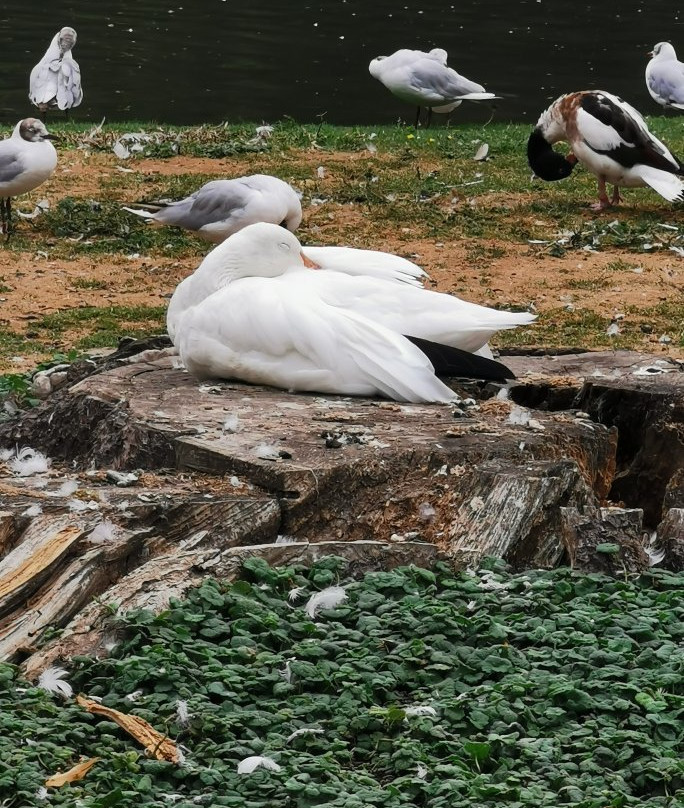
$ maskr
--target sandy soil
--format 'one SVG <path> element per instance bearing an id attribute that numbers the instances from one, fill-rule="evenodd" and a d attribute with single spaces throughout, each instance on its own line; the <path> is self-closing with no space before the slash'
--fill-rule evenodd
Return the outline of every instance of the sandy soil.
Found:
<path id="1" fill-rule="evenodd" d="M 525 245 L 493 240 L 428 241 L 410 228 L 392 229 L 370 220 L 363 205 L 328 204 L 306 207 L 301 236 L 305 243 L 343 243 L 394 252 L 412 258 L 429 272 L 437 289 L 454 292 L 476 302 L 497 306 L 533 304 L 539 312 L 571 306 L 589 309 L 609 320 L 632 305 L 644 309 L 666 301 L 683 300 L 684 260 L 675 253 L 640 254 L 603 251 L 599 253 L 576 252 L 554 259 Z M 30 321 L 47 313 L 74 307 L 117 305 L 163 305 L 179 281 L 197 267 L 205 251 L 180 260 L 137 255 L 106 255 L 54 261 L 47 250 L 0 250 L 0 326 L 30 335 Z M 68 195 L 97 198 L 103 183 L 121 176 L 112 155 L 74 151 L 61 158 L 55 176 L 33 195 L 18 201 L 19 209 L 30 210 L 33 202 L 46 196 L 54 206 L 60 197 Z M 216 160 L 180 156 L 171 160 L 141 160 L 129 165 L 138 175 L 215 174 L 219 170 L 229 176 L 244 172 L 244 161 Z M 645 333 L 640 347 L 681 357 L 684 353 L 680 348 L 659 344 L 659 333 Z M 318 154 L 311 155 L 312 177 L 321 159 Z M 25 232 L 31 232 L 32 223 L 23 220 L 18 226 Z M 28 355 L 22 364 L 30 365 L 36 357 Z M 102 288 L 80 288 L 93 282 Z M 354 154 L 344 156 L 351 161 L 357 159 Z"/>

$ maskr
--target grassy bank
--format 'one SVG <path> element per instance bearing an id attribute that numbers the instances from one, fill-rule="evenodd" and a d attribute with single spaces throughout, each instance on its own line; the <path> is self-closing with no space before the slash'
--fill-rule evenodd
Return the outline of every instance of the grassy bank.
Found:
<path id="1" fill-rule="evenodd" d="M 499 336 L 497 344 L 507 346 L 643 347 L 665 333 L 673 349 L 684 347 L 680 268 L 684 243 L 681 208 L 667 203 L 649 189 L 629 189 L 625 206 L 598 215 L 587 207 L 595 198 L 595 179 L 579 168 L 566 182 L 547 184 L 533 180 L 524 155 L 529 126 L 509 124 L 462 125 L 417 131 L 406 127 L 338 127 L 277 122 L 269 136 L 258 137 L 255 124 L 179 128 L 143 123 L 107 124 L 100 129 L 87 124 L 50 122 L 50 128 L 62 137 L 58 171 L 50 182 L 17 203 L 26 211 L 45 196 L 50 208 L 32 220 L 20 221 L 14 239 L 0 251 L 0 316 L 0 364 L 8 370 L 17 354 L 35 359 L 114 344 L 119 335 L 151 333 L 163 329 L 163 308 L 176 283 L 196 267 L 208 248 L 207 243 L 176 229 L 151 227 L 121 209 L 122 204 L 183 197 L 209 179 L 261 172 L 281 176 L 301 191 L 305 217 L 298 235 L 304 243 L 357 245 L 411 255 L 435 276 L 437 287 L 486 304 L 515 308 L 536 308 L 541 314 L 538 325 Z M 684 128 L 680 118 L 652 118 L 651 129 L 679 154 L 684 154 Z M 641 282 L 652 272 L 654 293 L 610 303 L 608 292 L 630 288 L 639 272 Z M 39 301 L 13 318 L 13 307 L 26 298 L 17 279 L 44 265 L 30 287 Z M 53 266 L 64 280 L 39 297 Z M 607 336 L 610 318 L 620 312 L 620 334 Z M 589 259 L 600 261 L 589 275 L 575 273 Z M 477 162 L 474 155 L 485 142 L 489 147 L 488 159 Z M 517 275 L 511 289 L 501 285 Z M 525 286 L 527 267 L 535 271 Z"/>
<path id="2" fill-rule="evenodd" d="M 562 570 L 510 574 L 501 563 L 455 575 L 445 567 L 370 573 L 357 582 L 345 577 L 344 561 L 327 557 L 311 568 L 270 568 L 262 560 L 247 561 L 243 580 L 227 585 L 207 580 L 183 602 L 174 602 L 159 616 L 139 611 L 121 619 L 118 644 L 107 661 L 76 657 L 66 677 L 73 687 L 111 708 L 143 718 L 183 748 L 182 765 L 148 759 L 132 737 L 109 720 L 91 715 L 73 701 L 24 683 L 10 666 L 0 667 L 0 798 L 4 806 L 67 805 L 85 808 L 206 805 L 263 808 L 339 807 L 520 808 L 549 805 L 582 808 L 674 808 L 684 801 L 682 651 L 684 607 L 682 576 L 660 571 L 623 581 Z M 41 791 L 46 778 L 77 763 L 80 756 L 100 758 L 82 781 Z M 345 586 L 345 601 L 311 613 L 310 596 L 331 585 Z M 272 759 L 272 768 L 239 775 L 237 764 L 254 755 Z"/>

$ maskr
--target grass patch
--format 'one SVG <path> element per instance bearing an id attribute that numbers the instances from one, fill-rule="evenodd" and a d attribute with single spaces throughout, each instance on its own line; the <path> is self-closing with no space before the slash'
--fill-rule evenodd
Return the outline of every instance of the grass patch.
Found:
<path id="1" fill-rule="evenodd" d="M 45 336 L 52 340 L 60 340 L 66 335 L 79 334 L 73 347 L 79 350 L 104 347 L 114 347 L 122 336 L 141 338 L 165 328 L 166 307 L 134 306 L 113 306 L 109 307 L 86 307 L 75 309 L 62 310 L 45 316 L 31 325 L 38 332 L 46 332 Z"/>
<path id="2" fill-rule="evenodd" d="M 684 798 L 684 766 L 679 753 L 683 738 L 684 577 L 657 570 L 625 581 L 563 569 L 512 574 L 496 561 L 477 572 L 455 574 L 442 564 L 431 570 L 408 567 L 347 580 L 343 561 L 328 557 L 309 568 L 271 568 L 260 558 L 245 562 L 242 580 L 229 584 L 209 580 L 158 615 L 141 610 L 121 619 L 120 640 L 109 659 L 74 658 L 68 678 L 74 688 L 113 708 L 142 717 L 186 748 L 183 766 L 148 759 L 133 740 L 113 724 L 21 680 L 15 668 L 0 665 L 0 791 L 12 805 L 32 805 L 47 776 L 76 764 L 81 755 L 101 757 L 83 780 L 49 792 L 50 805 L 115 806 L 205 805 L 261 808 L 474 807 L 565 805 L 581 808 L 676 808 Z M 311 618 L 303 607 L 310 595 L 337 582 L 346 585 L 346 601 Z M 252 755 L 271 757 L 279 768 L 238 776 L 237 763 Z"/>

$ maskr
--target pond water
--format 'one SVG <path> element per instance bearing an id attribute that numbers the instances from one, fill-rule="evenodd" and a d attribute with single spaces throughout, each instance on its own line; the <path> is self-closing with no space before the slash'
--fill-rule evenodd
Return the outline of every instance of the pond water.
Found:
<path id="1" fill-rule="evenodd" d="M 563 0 L 338 0 L 311 2 L 208 0 L 116 2 L 5 0 L 0 10 L 2 92 L 0 96 L 0 123 L 10 124 L 32 112 L 27 96 L 29 73 L 58 29 L 69 24 L 79 32 L 74 54 L 81 67 L 85 97 L 75 119 L 144 120 L 183 124 L 241 120 L 270 122 L 289 116 L 300 122 L 325 121 L 342 124 L 392 123 L 400 117 L 410 121 L 414 113 L 368 75 L 369 60 L 402 47 L 426 49 L 444 47 L 454 68 L 504 97 L 494 110 L 494 120 L 535 121 L 542 109 L 562 92 L 598 87 L 619 94 L 647 115 L 661 111 L 645 90 L 644 73 L 648 52 L 658 40 L 672 40 L 684 58 L 684 15 L 671 0 L 623 0 L 618 5 L 600 0 L 579 5 Z M 463 104 L 453 116 L 454 121 L 487 121 L 492 112 L 488 105 Z"/>

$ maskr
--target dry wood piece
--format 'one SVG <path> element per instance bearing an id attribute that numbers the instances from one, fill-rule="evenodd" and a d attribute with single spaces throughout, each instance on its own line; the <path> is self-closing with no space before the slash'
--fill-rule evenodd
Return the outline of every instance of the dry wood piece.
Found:
<path id="1" fill-rule="evenodd" d="M 115 722 L 144 746 L 147 754 L 159 760 L 164 760 L 174 763 L 180 763 L 180 754 L 174 742 L 165 735 L 157 731 L 146 721 L 142 718 L 126 714 L 112 708 L 106 707 L 79 694 L 76 698 L 77 703 L 91 713 L 103 716 Z"/>
<path id="2" fill-rule="evenodd" d="M 98 757 L 93 757 L 79 762 L 66 772 L 56 774 L 48 778 L 45 782 L 45 787 L 59 787 L 68 783 L 75 782 L 82 779 L 92 767 L 96 763 L 101 759 Z"/>

